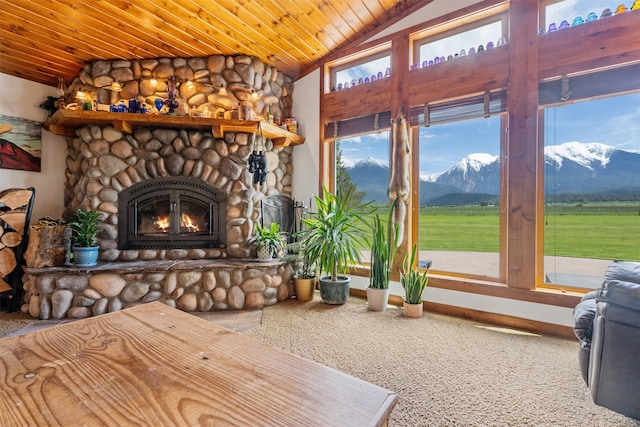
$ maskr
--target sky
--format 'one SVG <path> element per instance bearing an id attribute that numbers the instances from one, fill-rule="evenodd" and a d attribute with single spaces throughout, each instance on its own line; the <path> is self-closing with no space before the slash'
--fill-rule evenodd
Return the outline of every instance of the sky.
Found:
<path id="1" fill-rule="evenodd" d="M 545 113 L 545 139 L 547 145 L 558 145 L 564 142 L 598 142 L 624 150 L 640 152 L 640 93 L 636 93 L 549 108 Z M 489 118 L 479 118 L 420 128 L 420 175 L 425 176 L 443 172 L 455 165 L 469 153 L 486 153 L 499 156 L 500 119 L 497 115 Z M 389 132 L 383 132 L 341 141 L 342 156 L 347 166 L 367 157 L 371 157 L 388 166 Z M 560 23 L 563 18 L 571 23 L 576 16 L 586 17 L 592 10 L 599 16 L 606 7 L 614 11 L 617 5 L 600 0 L 566 0 L 548 7 L 545 21 Z M 447 56 L 472 46 L 478 47 L 459 38 L 453 40 L 439 41 L 428 46 L 430 54 L 421 53 L 421 61 L 437 56 Z M 483 40 L 497 42 L 501 29 L 495 25 L 489 25 L 472 34 L 471 40 Z M 384 72 L 388 63 L 374 62 L 357 68 L 351 77 L 375 74 L 376 70 Z M 338 81 L 348 81 L 350 77 L 347 70 L 339 76 Z"/>

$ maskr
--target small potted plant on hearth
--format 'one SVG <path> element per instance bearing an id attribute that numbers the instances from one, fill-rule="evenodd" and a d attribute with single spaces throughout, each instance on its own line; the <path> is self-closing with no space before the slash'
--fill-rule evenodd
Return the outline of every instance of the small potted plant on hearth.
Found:
<path id="1" fill-rule="evenodd" d="M 96 266 L 99 252 L 99 248 L 96 243 L 96 238 L 101 214 L 96 211 L 85 211 L 79 208 L 76 212 L 76 219 L 68 224 L 72 231 L 72 242 L 73 262 L 74 266 L 83 267 Z"/>
<path id="2" fill-rule="evenodd" d="M 303 241 L 298 241 L 289 244 L 285 247 L 286 253 L 282 261 L 290 263 L 294 271 L 294 281 L 296 300 L 306 302 L 313 300 L 316 284 L 315 265 L 308 257 Z"/>
<path id="3" fill-rule="evenodd" d="M 280 257 L 285 244 L 284 236 L 280 231 L 278 223 L 274 222 L 269 226 L 264 226 L 257 222 L 254 234 L 250 239 L 248 243 L 255 245 L 259 262 L 268 262 Z"/>
<path id="4" fill-rule="evenodd" d="M 417 263 L 418 251 L 417 243 L 414 243 L 410 257 L 406 254 L 403 261 L 402 271 L 400 272 L 401 280 L 401 284 L 405 293 L 403 308 L 406 317 L 415 318 L 421 317 L 423 313 L 423 303 L 422 296 L 428 282 L 427 270 L 420 272 L 416 264 Z"/>

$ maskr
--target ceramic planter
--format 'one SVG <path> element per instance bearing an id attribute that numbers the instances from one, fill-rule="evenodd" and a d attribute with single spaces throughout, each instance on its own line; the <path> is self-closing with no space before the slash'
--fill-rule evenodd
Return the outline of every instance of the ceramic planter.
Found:
<path id="1" fill-rule="evenodd" d="M 422 303 L 414 304 L 410 304 L 405 301 L 404 300 L 403 307 L 405 317 L 412 318 L 418 318 L 422 317 L 423 313 L 423 305 Z"/>
<path id="2" fill-rule="evenodd" d="M 349 297 L 350 283 L 350 278 L 343 276 L 338 276 L 338 280 L 335 282 L 331 281 L 331 276 L 325 276 L 320 278 L 320 294 L 323 302 L 332 305 L 341 305 L 346 303 Z"/>
<path id="3" fill-rule="evenodd" d="M 296 297 L 297 301 L 306 302 L 313 300 L 316 282 L 315 278 L 295 278 L 294 280 Z"/>
<path id="4" fill-rule="evenodd" d="M 366 290 L 368 305 L 369 310 L 374 311 L 386 311 L 389 295 L 389 288 L 384 289 L 368 287 L 367 286 Z"/>
<path id="5" fill-rule="evenodd" d="M 99 253 L 99 246 L 93 246 L 91 247 L 73 247 L 73 262 L 74 266 L 79 267 L 88 267 L 97 265 L 97 261 Z"/>

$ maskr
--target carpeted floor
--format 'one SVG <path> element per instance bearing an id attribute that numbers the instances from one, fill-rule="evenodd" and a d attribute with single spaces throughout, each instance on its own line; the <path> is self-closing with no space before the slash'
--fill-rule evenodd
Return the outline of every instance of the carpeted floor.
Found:
<path id="1" fill-rule="evenodd" d="M 450 317 L 428 313 L 421 319 L 406 319 L 400 308 L 392 306 L 384 313 L 367 311 L 366 300 L 352 297 L 344 306 L 323 305 L 316 292 L 315 300 L 307 303 L 288 300 L 262 310 L 262 323 L 254 311 L 250 318 L 240 322 L 247 327 L 237 329 L 259 340 L 363 379 L 398 393 L 399 401 L 390 418 L 390 426 L 547 426 L 640 427 L 640 423 L 594 404 L 577 368 L 577 341 L 529 334 Z M 34 324 L 34 319 L 20 313 L 0 313 L 0 337 Z M 207 320 L 216 321 L 216 316 L 208 315 Z"/>
<path id="2" fill-rule="evenodd" d="M 639 422 L 594 405 L 577 367 L 577 341 L 526 334 L 460 319 L 427 313 L 420 319 L 405 319 L 400 308 L 391 307 L 384 313 L 367 311 L 366 301 L 352 297 L 345 306 L 329 306 L 321 303 L 317 294 L 316 299 L 308 304 L 291 300 L 263 309 L 262 325 L 244 333 L 268 343 L 399 393 L 399 402 L 390 417 L 390 426 L 600 426 L 605 427 L 640 426 Z"/>

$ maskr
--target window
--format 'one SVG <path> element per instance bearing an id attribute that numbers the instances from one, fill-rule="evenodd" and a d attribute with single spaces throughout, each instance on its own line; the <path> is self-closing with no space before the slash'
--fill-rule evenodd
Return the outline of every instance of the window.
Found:
<path id="1" fill-rule="evenodd" d="M 606 267 L 614 260 L 639 261 L 638 238 L 640 234 L 640 126 L 640 93 L 636 93 L 560 106 L 548 107 L 544 112 L 544 280 L 548 283 L 584 288 L 595 288 L 600 286 Z"/>
<path id="2" fill-rule="evenodd" d="M 336 141 L 336 192 L 343 192 L 352 187 L 352 195 L 351 202 L 355 205 L 362 203 L 371 203 L 370 207 L 385 213 L 389 202 L 388 201 L 387 190 L 389 183 L 389 131 L 382 131 L 344 139 Z M 369 258 L 368 248 L 363 248 L 364 259 L 368 262 Z"/>
<path id="3" fill-rule="evenodd" d="M 389 77 L 391 69 L 391 56 L 390 45 L 389 43 L 376 47 L 340 60 L 328 65 L 329 69 L 329 87 L 331 91 L 341 90 Z"/>
<path id="4" fill-rule="evenodd" d="M 501 115 L 486 118 L 478 118 L 438 125 L 419 129 L 420 200 L 419 237 L 420 260 L 432 260 L 432 270 L 459 273 L 495 278 L 499 277 L 500 225 L 500 205 L 501 173 L 500 169 Z"/>
<path id="5" fill-rule="evenodd" d="M 577 25 L 594 20 L 603 18 L 616 13 L 616 5 L 605 0 L 582 0 L 578 1 L 568 0 L 562 0 L 560 1 L 547 1 L 543 10 L 544 18 L 541 22 L 541 33 L 562 29 L 573 25 Z"/>
<path id="6" fill-rule="evenodd" d="M 414 46 L 417 56 L 414 67 L 423 67 L 454 59 L 505 44 L 506 40 L 504 32 L 506 27 L 503 23 L 503 16 L 499 15 L 461 27 L 430 37 L 416 40 Z"/>

